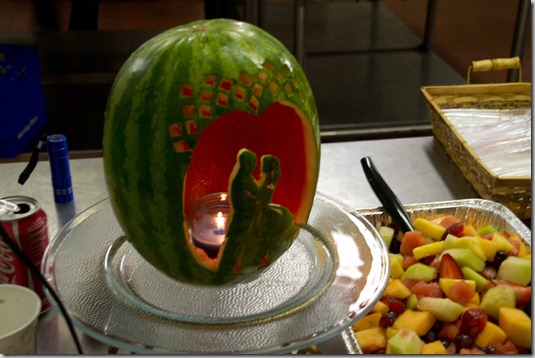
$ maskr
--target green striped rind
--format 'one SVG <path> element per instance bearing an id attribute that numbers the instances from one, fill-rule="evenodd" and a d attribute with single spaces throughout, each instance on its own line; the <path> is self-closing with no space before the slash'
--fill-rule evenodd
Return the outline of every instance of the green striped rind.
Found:
<path id="1" fill-rule="evenodd" d="M 196 22 L 169 30 L 144 43 L 127 61 L 118 74 L 111 91 L 105 116 L 103 148 L 106 178 L 111 201 L 115 213 L 129 240 L 148 262 L 169 275 L 181 281 L 205 284 L 217 284 L 232 281 L 234 277 L 215 278 L 215 274 L 198 264 L 189 252 L 185 239 L 182 194 L 185 175 L 192 155 L 188 148 L 193 148 L 200 133 L 216 118 L 229 111 L 240 110 L 258 114 L 273 102 L 288 100 L 302 110 L 311 122 L 314 131 L 319 162 L 319 127 L 316 107 L 309 84 L 296 60 L 281 43 L 259 28 L 241 22 L 219 19 Z M 179 137 L 170 136 L 169 126 L 177 126 L 184 131 Z M 219 93 L 228 95 L 226 106 L 217 103 Z M 233 81 L 228 91 L 219 87 L 227 79 Z M 185 130 L 190 122 L 197 126 L 197 131 L 189 133 Z M 202 109 L 210 108 L 211 116 L 204 119 Z M 184 114 L 187 106 L 194 109 L 193 117 Z M 212 100 L 203 100 L 202 95 L 211 92 Z M 177 150 L 177 143 L 187 146 L 185 151 Z M 216 78 L 213 86 L 206 82 L 209 77 Z M 184 92 L 185 88 L 191 88 L 192 96 Z"/>

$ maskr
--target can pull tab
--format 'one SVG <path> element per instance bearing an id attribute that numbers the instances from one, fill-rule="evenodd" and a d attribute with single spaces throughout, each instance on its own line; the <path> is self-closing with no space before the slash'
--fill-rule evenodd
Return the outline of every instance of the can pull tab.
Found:
<path id="1" fill-rule="evenodd" d="M 19 176 L 18 181 L 19 185 L 24 185 L 27 180 L 35 168 L 37 164 L 40 150 L 47 142 L 47 138 L 48 136 L 45 132 L 40 139 L 36 147 L 33 151 L 28 164 Z"/>
<path id="2" fill-rule="evenodd" d="M 0 211 L 7 210 L 7 211 L 18 212 L 20 211 L 20 207 L 16 204 L 13 203 L 9 201 L 0 199 Z"/>

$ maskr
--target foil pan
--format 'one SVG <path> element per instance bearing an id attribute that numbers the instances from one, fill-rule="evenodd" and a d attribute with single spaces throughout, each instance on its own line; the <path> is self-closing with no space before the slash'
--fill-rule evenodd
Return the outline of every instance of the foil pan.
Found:
<path id="1" fill-rule="evenodd" d="M 517 233 L 523 240 L 523 241 L 531 246 L 531 231 L 512 211 L 502 204 L 490 200 L 480 199 L 468 199 L 464 200 L 457 200 L 418 204 L 412 204 L 404 206 L 413 221 L 418 217 L 429 219 L 439 216 L 452 215 L 468 223 L 474 224 L 474 227 L 479 228 L 485 225 L 493 225 L 510 233 Z M 382 206 L 376 208 L 355 210 L 355 213 L 363 216 L 368 220 L 378 229 L 383 225 L 387 224 L 391 221 L 389 215 L 384 210 Z M 351 328 L 349 328 L 340 339 L 344 343 L 347 353 L 352 354 L 362 354 L 356 338 Z"/>

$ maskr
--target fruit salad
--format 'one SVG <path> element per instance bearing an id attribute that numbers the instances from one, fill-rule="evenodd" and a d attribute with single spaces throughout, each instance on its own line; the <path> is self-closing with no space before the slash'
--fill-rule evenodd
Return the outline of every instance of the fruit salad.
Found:
<path id="1" fill-rule="evenodd" d="M 393 224 L 379 226 L 379 231 L 390 253 L 390 279 L 382 297 L 365 317 L 356 322 L 352 328 L 363 353 L 394 354 L 508 354 L 531 354 L 531 248 L 518 234 L 491 224 L 469 221 L 453 215 L 441 215 L 433 218 L 413 217 L 414 231 L 403 233 Z"/>

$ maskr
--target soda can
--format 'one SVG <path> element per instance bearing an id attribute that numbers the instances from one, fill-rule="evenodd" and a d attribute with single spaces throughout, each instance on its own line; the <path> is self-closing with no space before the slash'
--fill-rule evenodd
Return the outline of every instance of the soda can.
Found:
<path id="1" fill-rule="evenodd" d="M 49 243 L 47 217 L 45 213 L 40 207 L 37 201 L 31 197 L 21 196 L 9 196 L 9 197 L 0 198 L 18 206 L 19 210 L 16 212 L 4 209 L 0 209 L 0 223 L 9 236 L 18 246 L 21 250 L 35 266 L 40 271 L 43 255 Z M 0 284 L 14 284 L 27 287 L 35 291 L 41 299 L 42 303 L 41 313 L 48 311 L 52 307 L 38 278 L 34 276 L 14 252 L 9 247 L 4 241 L 0 239 Z"/>

